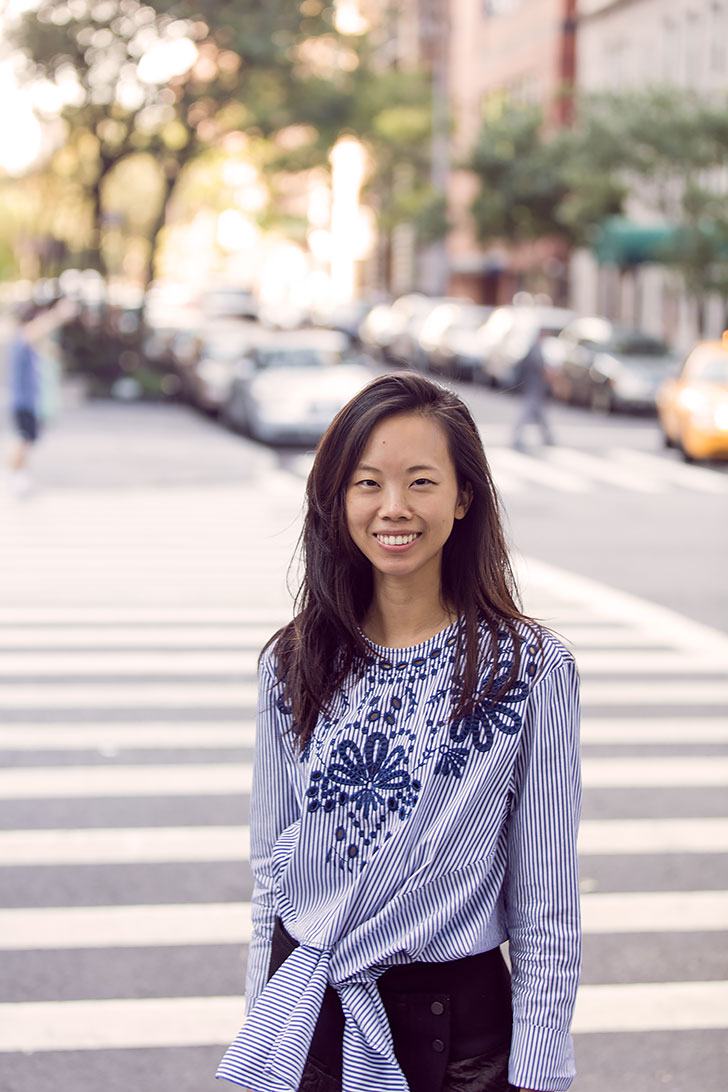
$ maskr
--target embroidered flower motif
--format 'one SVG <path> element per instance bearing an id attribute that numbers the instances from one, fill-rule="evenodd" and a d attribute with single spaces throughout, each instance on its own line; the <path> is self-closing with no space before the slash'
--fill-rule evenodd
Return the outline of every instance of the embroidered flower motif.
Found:
<path id="1" fill-rule="evenodd" d="M 463 775 L 471 749 L 482 754 L 492 749 L 496 730 L 505 735 L 515 735 L 521 727 L 522 715 L 519 710 L 511 707 L 523 701 L 529 690 L 527 682 L 514 682 L 508 691 L 495 697 L 484 697 L 477 702 L 473 711 L 452 724 L 449 729 L 449 738 L 452 742 L 469 746 L 453 747 L 443 744 L 436 750 L 439 757 L 435 766 L 435 773 L 460 779 Z M 506 664 L 495 680 L 495 691 L 505 683 L 510 664 Z M 434 748 L 425 753 L 432 754 Z"/>
<path id="2" fill-rule="evenodd" d="M 382 732 L 373 732 L 367 738 L 362 751 L 354 740 L 348 739 L 341 742 L 337 748 L 339 760 L 331 763 L 327 771 L 330 780 L 337 785 L 358 789 L 348 796 L 356 808 L 363 810 L 365 818 L 373 807 L 379 807 L 384 804 L 387 792 L 393 789 L 403 789 L 409 785 L 410 778 L 406 766 L 406 759 L 403 747 L 399 745 L 389 751 L 390 741 Z"/>
<path id="3" fill-rule="evenodd" d="M 494 737 L 493 729 L 488 720 L 482 717 L 479 711 L 473 714 L 462 717 L 460 721 L 453 724 L 450 729 L 450 738 L 455 742 L 466 742 L 470 736 L 472 745 L 478 752 L 485 752 L 491 749 Z"/>
<path id="4" fill-rule="evenodd" d="M 453 748 L 446 745 L 441 745 L 439 752 L 440 756 L 435 766 L 435 774 L 452 775 L 457 779 L 461 778 L 467 761 L 468 751 L 466 748 Z"/>

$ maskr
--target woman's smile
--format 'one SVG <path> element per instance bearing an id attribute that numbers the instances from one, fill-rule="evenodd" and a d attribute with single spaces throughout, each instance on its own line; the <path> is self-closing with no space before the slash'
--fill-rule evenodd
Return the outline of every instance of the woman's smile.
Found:
<path id="1" fill-rule="evenodd" d="M 423 532 L 399 533 L 378 533 L 374 532 L 374 537 L 381 547 L 388 552 L 393 553 L 399 553 L 408 551 L 418 540 L 421 536 Z"/>

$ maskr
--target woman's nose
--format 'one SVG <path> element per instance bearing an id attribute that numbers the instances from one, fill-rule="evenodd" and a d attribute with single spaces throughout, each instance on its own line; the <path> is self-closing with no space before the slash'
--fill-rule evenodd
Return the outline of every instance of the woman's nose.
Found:
<path id="1" fill-rule="evenodd" d="M 411 510 L 405 494 L 399 489 L 383 490 L 380 505 L 380 515 L 392 518 L 409 515 Z"/>

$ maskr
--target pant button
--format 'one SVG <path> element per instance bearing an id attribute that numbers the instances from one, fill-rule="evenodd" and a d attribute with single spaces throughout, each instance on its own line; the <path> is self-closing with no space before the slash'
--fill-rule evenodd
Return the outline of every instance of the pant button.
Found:
<path id="1" fill-rule="evenodd" d="M 431 1013 L 435 1015 L 439 1015 L 443 1014 L 444 1010 L 444 1005 L 438 1001 L 432 1002 L 430 1007 Z"/>
<path id="2" fill-rule="evenodd" d="M 445 1046 L 444 1042 L 440 1039 L 435 1039 L 432 1043 L 432 1049 L 439 1053 L 443 1051 Z"/>

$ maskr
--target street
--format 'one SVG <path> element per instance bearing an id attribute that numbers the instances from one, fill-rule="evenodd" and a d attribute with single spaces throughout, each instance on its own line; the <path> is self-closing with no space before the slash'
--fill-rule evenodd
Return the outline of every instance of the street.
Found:
<path id="1" fill-rule="evenodd" d="M 0 495 L 0 830 L 1 904 L 0 1089 L 4 1092 L 213 1092 L 216 1063 L 240 1024 L 251 882 L 248 864 L 248 802 L 254 741 L 257 651 L 291 611 L 285 576 L 296 539 L 310 454 L 262 449 L 182 407 L 88 403 L 67 410 L 36 451 L 36 493 L 21 501 Z M 574 1026 L 578 1075 L 573 1092 L 724 1092 L 728 1058 L 728 593 L 725 580 L 728 474 L 725 468 L 690 466 L 658 447 L 654 420 L 600 416 L 562 406 L 550 406 L 556 445 L 524 456 L 509 447 L 515 400 L 491 391 L 463 386 L 502 492 L 527 611 L 560 632 L 574 647 L 582 678 L 584 798 L 580 853 L 586 952 Z"/>

